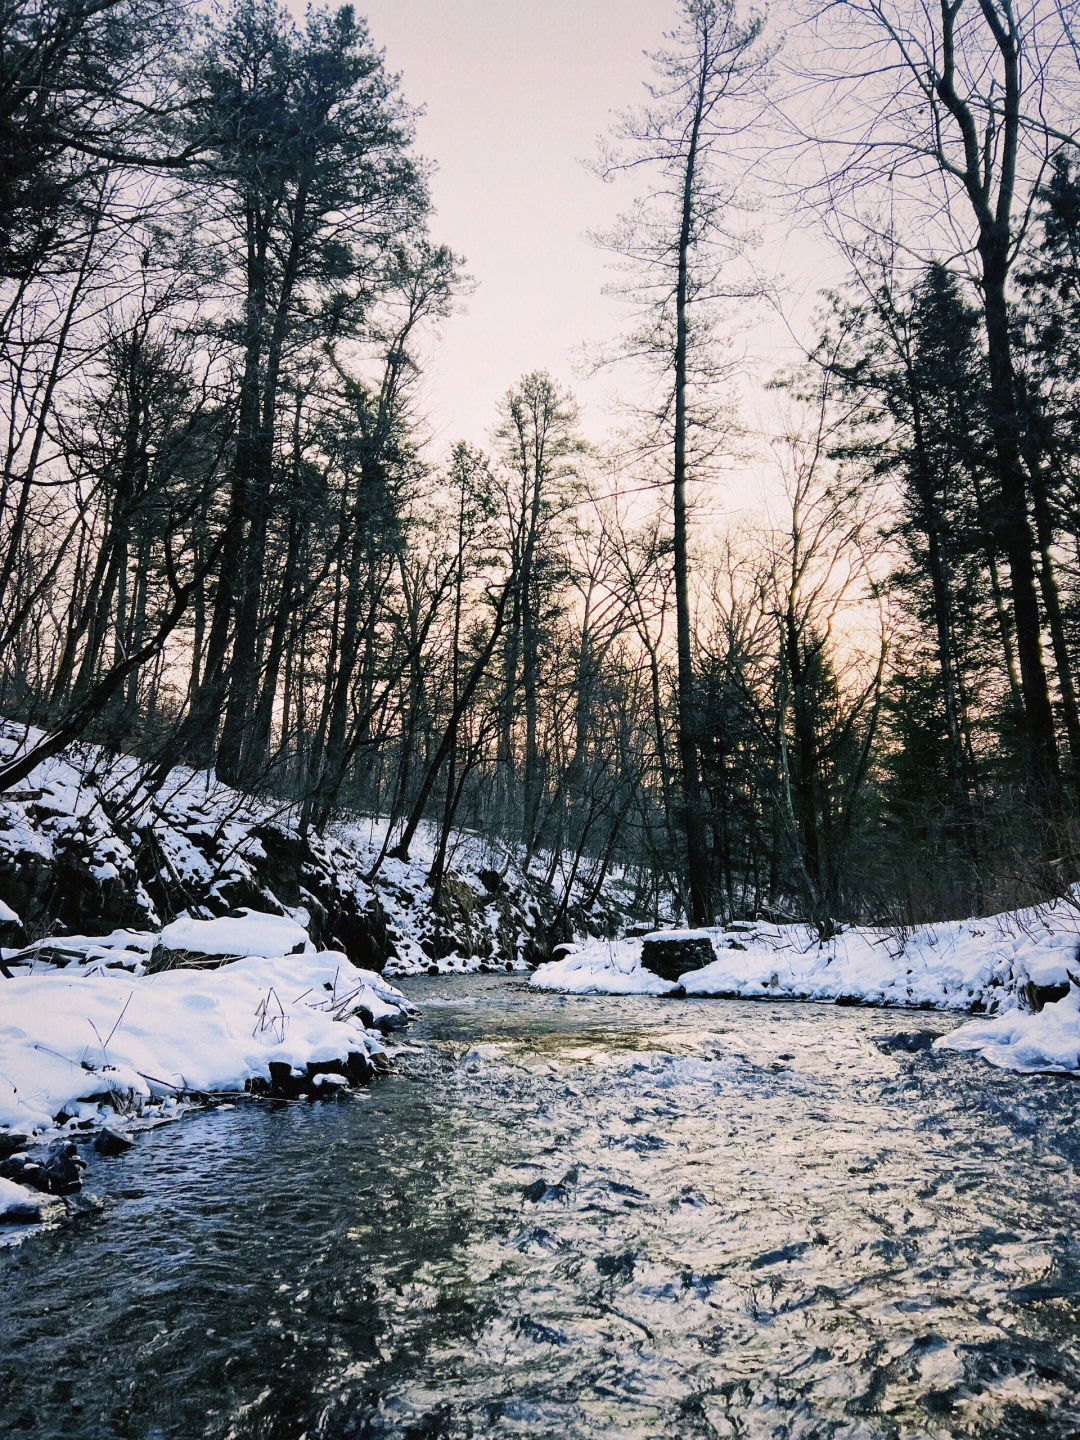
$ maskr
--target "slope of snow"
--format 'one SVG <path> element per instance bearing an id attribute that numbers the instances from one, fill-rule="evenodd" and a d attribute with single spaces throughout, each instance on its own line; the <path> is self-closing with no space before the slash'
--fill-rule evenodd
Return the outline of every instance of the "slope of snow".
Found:
<path id="1" fill-rule="evenodd" d="M 428 878 L 438 830 L 422 822 L 406 862 L 387 854 L 397 836 L 384 816 L 340 822 L 325 834 L 301 833 L 294 805 L 243 795 L 220 783 L 212 773 L 178 766 L 151 792 L 140 761 L 82 744 L 38 765 L 25 781 L 0 797 L 0 924 L 9 924 L 8 945 L 15 943 L 18 916 L 30 936 L 124 928 L 156 932 L 180 910 L 201 921 L 230 915 L 240 906 L 294 917 L 323 949 L 344 949 L 358 963 L 398 974 L 526 967 L 529 959 L 553 943 L 544 927 L 566 912 L 577 931 L 613 935 L 633 900 L 633 887 L 614 872 L 606 875 L 599 896 L 587 865 L 573 871 L 566 856 L 548 884 L 549 860 L 464 830 L 452 835 L 442 905 L 435 910 Z M 0 757 L 12 756 L 41 739 L 41 732 L 0 720 Z M 561 907 L 563 887 L 571 885 L 569 908 Z"/>

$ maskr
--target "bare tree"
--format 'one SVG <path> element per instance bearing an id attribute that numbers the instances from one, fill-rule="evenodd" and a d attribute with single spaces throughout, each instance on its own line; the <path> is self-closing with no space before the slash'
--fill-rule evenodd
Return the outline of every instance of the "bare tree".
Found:
<path id="1" fill-rule="evenodd" d="M 678 736 L 690 904 L 695 923 L 706 924 L 711 912 L 706 828 L 697 745 L 690 587 L 688 563 L 688 487 L 694 464 L 718 437 L 703 410 L 709 381 L 711 315 L 717 299 L 733 290 L 722 274 L 739 242 L 725 220 L 735 195 L 727 162 L 734 137 L 748 123 L 744 107 L 764 64 L 761 18 L 742 19 L 732 0 L 682 0 L 679 28 L 668 37 L 668 46 L 653 57 L 655 77 L 646 108 L 623 118 L 615 146 L 601 155 L 600 170 L 608 178 L 621 172 L 646 173 L 652 193 L 605 243 L 627 261 L 631 293 L 646 321 L 645 333 L 633 339 L 632 350 L 649 353 L 665 386 L 656 428 L 669 438 L 670 476 L 674 521 L 674 564 L 678 669 Z M 696 429 L 699 445 L 696 457 L 691 433 Z"/>

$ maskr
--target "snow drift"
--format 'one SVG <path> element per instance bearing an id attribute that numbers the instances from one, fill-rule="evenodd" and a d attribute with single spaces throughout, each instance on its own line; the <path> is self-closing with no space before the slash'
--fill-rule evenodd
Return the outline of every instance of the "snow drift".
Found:
<path id="1" fill-rule="evenodd" d="M 376 975 L 353 967 L 343 954 L 325 952 L 272 958 L 253 955 L 211 971 L 176 969 L 153 975 L 137 975 L 118 970 L 72 976 L 50 969 L 0 983 L 0 1126 L 29 1137 L 49 1135 L 59 1128 L 87 1129 L 120 1115 L 137 1115 L 149 1107 L 190 1097 L 270 1086 L 276 1065 L 305 1076 L 323 1067 L 343 1077 L 365 1070 L 368 1078 L 386 1052 L 376 1024 L 405 1013 L 403 995 Z"/>

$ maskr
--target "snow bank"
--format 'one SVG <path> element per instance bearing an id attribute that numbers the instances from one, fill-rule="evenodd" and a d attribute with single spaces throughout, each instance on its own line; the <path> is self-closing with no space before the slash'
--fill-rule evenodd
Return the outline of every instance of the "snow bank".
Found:
<path id="1" fill-rule="evenodd" d="M 542 965 L 534 973 L 529 984 L 536 988 L 578 994 L 661 995 L 679 991 L 679 983 L 666 981 L 641 966 L 641 940 L 605 941 L 589 941 L 574 947 L 564 957 Z"/>
<path id="2" fill-rule="evenodd" d="M 935 1048 L 975 1053 L 994 1066 L 1020 1072 L 1074 1072 L 1080 1070 L 1080 991 L 1074 986 L 1067 996 L 1044 1007 L 1040 1013 L 1032 1013 L 1017 1008 L 994 1018 L 970 1022 L 936 1041 Z"/>
<path id="3" fill-rule="evenodd" d="M 904 1006 L 991 1012 L 1017 1005 L 1028 987 L 1068 986 L 1080 939 L 1080 893 L 1047 905 L 991 917 L 921 926 L 906 932 L 853 927 L 824 943 L 809 926 L 756 924 L 708 931 L 716 961 L 680 976 L 681 990 L 688 995 L 845 1001 Z M 657 980 L 641 966 L 641 939 L 609 944 L 586 944 L 536 971 L 531 983 L 538 988 L 583 993 L 666 993 L 678 988 Z"/>
<path id="4" fill-rule="evenodd" d="M 355 968 L 342 953 L 325 952 L 272 958 L 252 956 L 211 971 L 178 969 L 142 976 L 107 969 L 98 973 L 50 971 L 0 981 L 0 1125 L 27 1135 L 45 1135 L 69 1120 L 81 1126 L 99 1124 L 117 1111 L 139 1111 L 147 1105 L 193 1092 L 214 1093 L 241 1091 L 252 1081 L 270 1082 L 274 1062 L 299 1070 L 332 1062 L 346 1063 L 351 1053 L 367 1057 L 386 1055 L 380 1037 L 368 1028 L 387 1015 L 405 1013 L 404 996 L 374 973 Z"/>

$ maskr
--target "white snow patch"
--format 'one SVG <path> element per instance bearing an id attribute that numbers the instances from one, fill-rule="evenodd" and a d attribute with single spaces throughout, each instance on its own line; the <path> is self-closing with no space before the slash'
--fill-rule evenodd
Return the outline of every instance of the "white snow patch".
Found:
<path id="1" fill-rule="evenodd" d="M 210 919 L 198 919 L 187 916 L 178 917 L 161 931 L 160 942 L 165 948 L 212 956 L 257 956 L 269 958 L 296 953 L 314 952 L 315 948 L 303 926 L 290 918 L 245 909 L 238 914 Z"/>
<path id="2" fill-rule="evenodd" d="M 666 981 L 641 966 L 641 939 L 617 941 L 593 940 L 577 946 L 562 958 L 539 966 L 529 981 L 535 988 L 581 994 L 592 993 L 622 995 L 637 994 L 660 995 L 679 990 L 678 983 Z"/>

